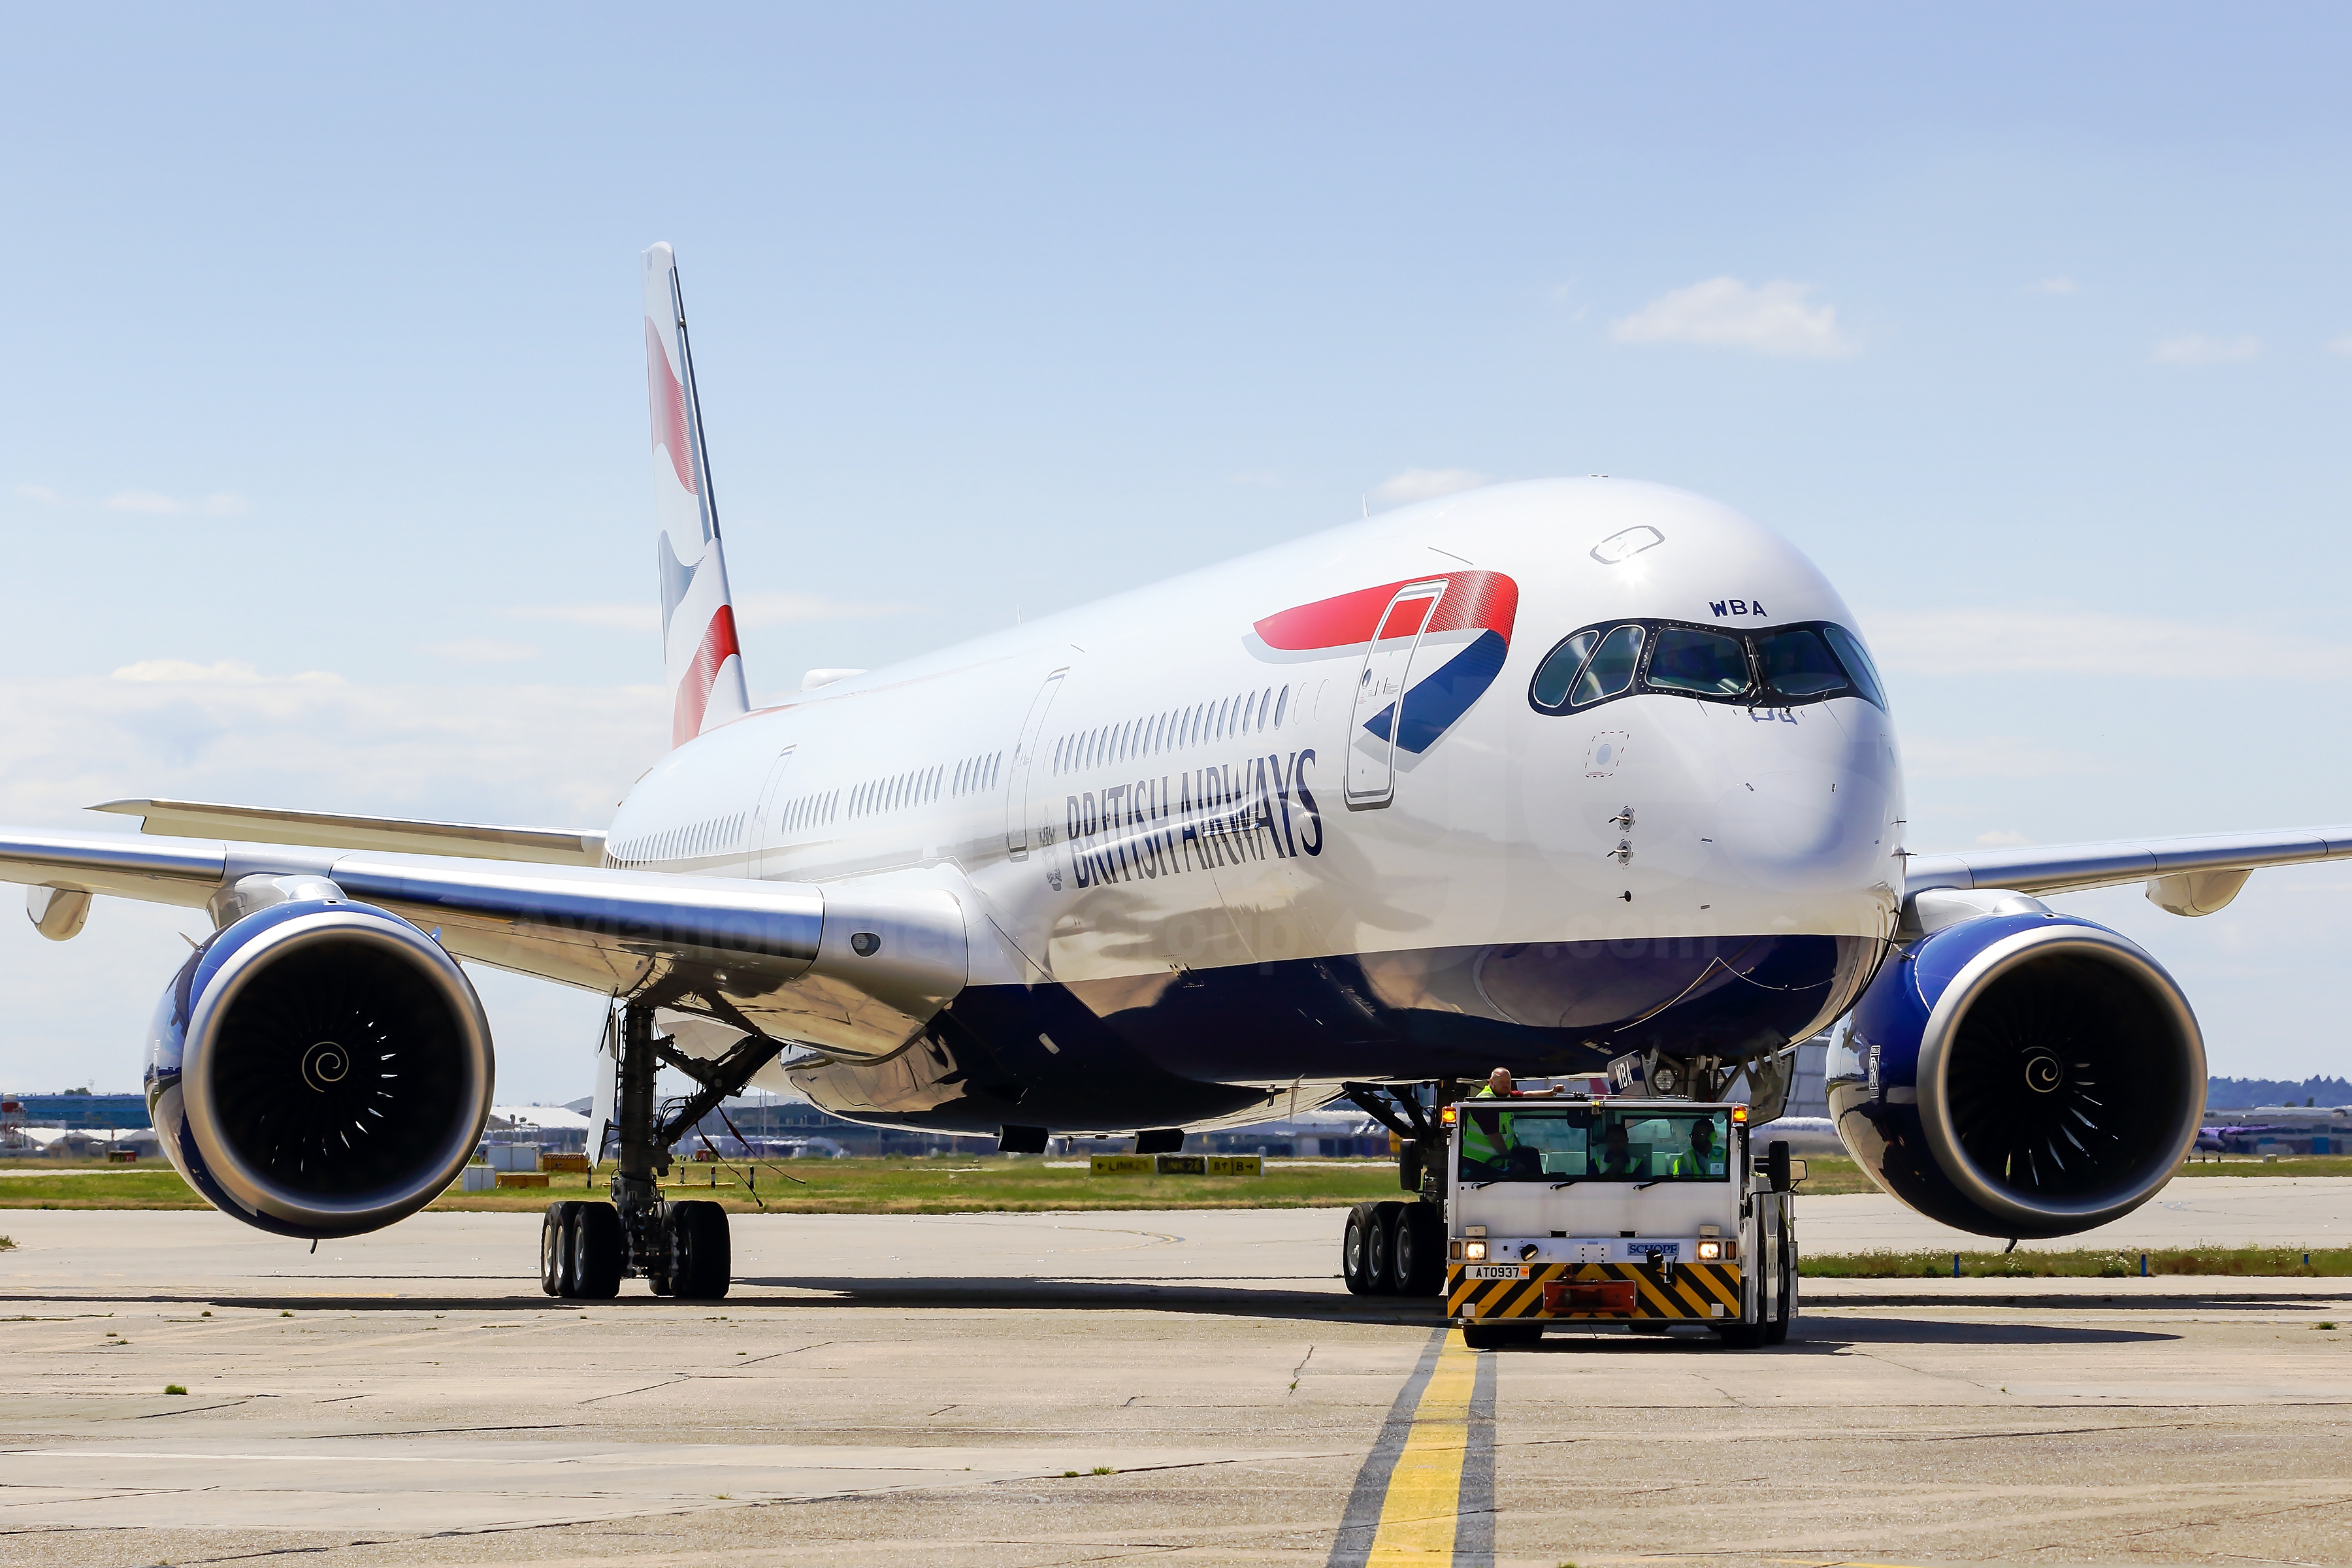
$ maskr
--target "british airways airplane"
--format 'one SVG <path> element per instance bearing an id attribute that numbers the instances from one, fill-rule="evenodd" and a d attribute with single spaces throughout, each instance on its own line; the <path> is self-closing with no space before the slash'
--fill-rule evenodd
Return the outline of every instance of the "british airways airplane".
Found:
<path id="1" fill-rule="evenodd" d="M 491 1100 L 491 1032 L 459 959 L 588 988 L 614 1000 L 593 1074 L 614 1201 L 551 1209 L 541 1265 L 551 1292 L 609 1296 L 625 1274 L 685 1297 L 726 1292 L 728 1232 L 716 1205 L 666 1201 L 657 1184 L 682 1130 L 747 1085 L 797 1089 L 833 1113 L 883 1125 L 999 1136 L 1005 1151 L 1042 1151 L 1050 1132 L 1135 1131 L 1141 1148 L 1348 1095 L 1417 1139 L 1441 1093 L 1498 1065 L 1538 1077 L 1620 1071 L 1658 1094 L 1784 1093 L 1790 1046 L 1852 1015 L 1831 1098 L 1844 1143 L 1884 1189 L 1937 1220 L 1994 1237 L 2063 1236 L 2125 1215 L 2161 1186 L 2197 1135 L 2206 1073 L 2198 1022 L 2179 984 L 2132 941 L 2042 903 L 2043 895 L 2137 881 L 2177 915 L 2220 910 L 2256 868 L 2352 856 L 2352 827 L 1927 856 L 1906 845 L 1902 769 L 1888 701 L 1855 617 L 1823 576 L 1780 534 L 1704 498 L 1653 484 L 1576 479 L 1496 486 L 1382 514 L 877 670 L 813 670 L 793 698 L 755 711 L 748 699 L 672 251 L 643 257 L 658 563 L 674 743 L 600 831 L 445 824 L 157 800 L 109 802 L 154 837 L 0 832 L 0 876 L 29 884 L 28 913 L 44 936 L 71 939 L 98 894 L 204 908 L 216 930 L 165 988 L 150 1036 L 146 1091 L 167 1152 L 194 1187 L 227 1214 L 289 1237 L 342 1237 L 394 1223 L 446 1188 L 475 1149 Z M 683 1070 L 697 1091 L 657 1101 L 659 1065 Z"/>

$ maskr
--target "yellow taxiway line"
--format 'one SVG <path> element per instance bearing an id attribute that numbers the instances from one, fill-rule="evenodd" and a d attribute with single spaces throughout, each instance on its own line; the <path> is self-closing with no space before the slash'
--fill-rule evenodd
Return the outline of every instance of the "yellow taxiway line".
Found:
<path id="1" fill-rule="evenodd" d="M 1455 1545 L 1463 1471 L 1468 1447 L 1470 1412 L 1475 1384 L 1477 1357 L 1465 1343 L 1460 1330 L 1449 1330 L 1411 1421 L 1411 1427 L 1390 1478 L 1366 1568 L 1392 1568 L 1402 1564 L 1451 1563 Z"/>

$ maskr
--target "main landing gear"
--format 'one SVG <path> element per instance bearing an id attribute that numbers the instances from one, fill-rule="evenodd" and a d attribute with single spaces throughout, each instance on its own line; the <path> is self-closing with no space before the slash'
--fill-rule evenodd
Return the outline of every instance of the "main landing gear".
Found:
<path id="1" fill-rule="evenodd" d="M 611 1184 L 611 1202 L 562 1201 L 550 1205 L 543 1219 L 541 1252 L 541 1289 L 551 1297 L 606 1300 L 616 1296 L 623 1278 L 644 1278 L 655 1294 L 695 1300 L 725 1298 L 731 1281 L 731 1252 L 727 1212 L 715 1201 L 667 1201 L 658 1185 L 677 1139 L 726 1097 L 738 1091 L 781 1049 L 777 1043 L 751 1035 L 714 1063 L 688 1058 L 654 1033 L 652 1008 L 631 1005 L 620 1015 L 614 1121 L 620 1142 L 619 1168 Z M 683 1100 L 656 1104 L 656 1069 L 664 1061 L 684 1071 L 702 1087 Z"/>
<path id="2" fill-rule="evenodd" d="M 1415 1194 L 1415 1200 L 1387 1200 L 1356 1205 L 1348 1215 L 1342 1237 L 1342 1276 L 1350 1293 L 1427 1297 L 1438 1294 L 1444 1283 L 1446 1236 L 1443 1162 L 1444 1138 L 1429 1108 L 1448 1101 L 1455 1086 L 1449 1082 L 1431 1085 L 1425 1100 L 1420 1086 L 1347 1085 L 1349 1099 L 1398 1136 L 1400 1187 Z"/>

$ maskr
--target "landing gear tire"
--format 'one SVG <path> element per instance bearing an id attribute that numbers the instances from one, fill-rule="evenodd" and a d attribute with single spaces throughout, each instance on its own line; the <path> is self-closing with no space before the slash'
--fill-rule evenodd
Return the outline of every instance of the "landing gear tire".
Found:
<path id="1" fill-rule="evenodd" d="M 561 1201 L 549 1205 L 543 1219 L 541 1247 L 541 1289 L 550 1297 L 568 1297 L 574 1293 L 572 1267 L 574 1212 L 582 1205 L 575 1201 Z"/>
<path id="2" fill-rule="evenodd" d="M 1763 1331 L 1763 1344 L 1779 1347 L 1786 1342 L 1796 1310 L 1797 1272 L 1792 1246 L 1783 1244 L 1783 1258 L 1778 1310 Z"/>
<path id="3" fill-rule="evenodd" d="M 1350 1294 L 1363 1295 L 1374 1292 L 1371 1269 L 1372 1235 L 1376 1228 L 1373 1203 L 1358 1204 L 1351 1208 L 1345 1222 L 1342 1242 L 1342 1276 Z"/>
<path id="4" fill-rule="evenodd" d="M 617 1295 L 624 1270 L 625 1245 L 618 1214 L 610 1204 L 583 1202 L 576 1204 L 572 1220 L 572 1295 L 583 1299 L 610 1299 Z"/>
<path id="5" fill-rule="evenodd" d="M 1390 1287 L 1395 1293 L 1412 1297 L 1428 1297 L 1438 1292 L 1444 1279 L 1444 1235 L 1433 1207 L 1422 1204 L 1401 1205 L 1390 1231 L 1391 1242 L 1389 1253 Z"/>
<path id="6" fill-rule="evenodd" d="M 707 1201 L 690 1201 L 669 1205 L 670 1255 L 668 1279 L 672 1293 L 680 1299 L 715 1300 L 727 1296 L 731 1281 L 731 1248 L 727 1211 L 718 1203 Z"/>
<path id="7" fill-rule="evenodd" d="M 1374 1203 L 1370 1231 L 1369 1270 L 1371 1294 L 1394 1294 L 1399 1291 L 1401 1277 L 1397 1261 L 1399 1226 L 1407 1205 L 1396 1199 Z"/>

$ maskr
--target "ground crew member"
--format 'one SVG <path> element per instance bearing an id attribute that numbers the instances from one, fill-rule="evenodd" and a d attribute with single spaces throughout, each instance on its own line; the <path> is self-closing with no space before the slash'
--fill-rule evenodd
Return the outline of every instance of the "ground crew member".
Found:
<path id="1" fill-rule="evenodd" d="M 1641 1159 L 1631 1148 L 1623 1123 L 1612 1117 L 1607 1126 L 1599 1159 L 1599 1173 L 1605 1175 L 1627 1175 L 1646 1174 L 1639 1166 Z"/>
<path id="2" fill-rule="evenodd" d="M 1722 1160 L 1717 1149 L 1711 1119 L 1703 1117 L 1694 1121 L 1690 1136 L 1691 1148 L 1688 1152 L 1677 1154 L 1673 1161 L 1672 1173 L 1678 1177 L 1699 1177 L 1713 1174 Z"/>

